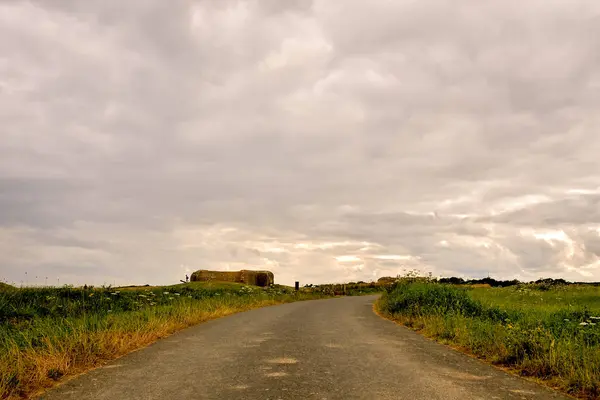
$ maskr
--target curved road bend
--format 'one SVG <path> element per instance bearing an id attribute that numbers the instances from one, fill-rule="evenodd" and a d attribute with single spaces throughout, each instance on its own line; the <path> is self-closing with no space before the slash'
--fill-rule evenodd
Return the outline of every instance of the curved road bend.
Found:
<path id="1" fill-rule="evenodd" d="M 300 302 L 259 309 L 208 322 L 185 330 L 70 381 L 38 398 L 48 400 L 78 400 L 249 399 L 370 399 L 460 399 L 563 399 L 567 398 L 535 384 L 510 375 L 424 338 L 414 332 L 374 315 L 371 305 L 377 296 L 367 296 Z"/>

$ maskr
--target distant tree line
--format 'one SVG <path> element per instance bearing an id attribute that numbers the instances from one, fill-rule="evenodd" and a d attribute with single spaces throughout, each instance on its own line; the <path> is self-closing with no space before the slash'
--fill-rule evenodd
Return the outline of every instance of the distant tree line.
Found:
<path id="1" fill-rule="evenodd" d="M 439 278 L 437 282 L 443 283 L 461 285 L 487 284 L 493 287 L 504 287 L 513 286 L 521 284 L 531 284 L 555 286 L 562 285 L 569 285 L 573 284 L 580 285 L 585 285 L 600 286 L 600 282 L 571 282 L 561 278 L 557 279 L 549 278 L 539 279 L 535 281 L 526 282 L 522 282 L 516 279 L 510 280 L 499 280 L 489 277 L 478 279 L 465 279 L 458 277 L 451 277 L 447 278 Z"/>
<path id="2" fill-rule="evenodd" d="M 489 277 L 478 279 L 466 279 L 459 277 L 455 277 L 435 278 L 430 275 L 426 277 L 421 277 L 414 275 L 410 275 L 408 279 L 424 280 L 426 281 L 457 285 L 488 285 L 492 287 L 505 287 L 528 284 L 533 285 L 537 285 L 539 289 L 543 290 L 544 288 L 548 289 L 553 286 L 570 285 L 583 285 L 600 286 L 600 282 L 571 282 L 561 278 L 558 279 L 548 278 L 539 279 L 535 281 L 523 282 L 516 279 L 510 280 L 499 280 Z M 360 287 L 364 288 L 366 287 L 373 288 L 379 286 L 386 286 L 394 284 L 399 279 L 404 279 L 399 276 L 397 277 L 385 277 L 379 278 L 377 282 L 366 282 L 362 281 L 354 282 L 349 282 L 345 284 L 323 284 L 319 285 L 311 284 L 305 284 L 303 288 L 309 288 L 316 289 L 330 287 L 340 287 L 345 286 L 352 289 Z"/>

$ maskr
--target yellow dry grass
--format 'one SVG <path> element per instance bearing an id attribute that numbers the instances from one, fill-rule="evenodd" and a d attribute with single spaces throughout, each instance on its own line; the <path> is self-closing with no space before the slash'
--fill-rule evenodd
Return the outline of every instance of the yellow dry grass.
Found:
<path id="1" fill-rule="evenodd" d="M 85 329 L 84 325 L 74 326 L 67 340 L 53 340 L 49 337 L 44 339 L 44 346 L 34 346 L 23 349 L 16 345 L 9 348 L 7 353 L 0 356 L 0 398 L 12 400 L 27 398 L 34 393 L 38 394 L 44 390 L 57 384 L 57 380 L 74 376 L 138 349 L 142 348 L 177 331 L 205 321 L 256 308 L 283 303 L 286 300 L 257 299 L 242 303 L 237 303 L 232 305 L 204 302 L 198 305 L 191 305 L 174 309 L 161 313 L 158 309 L 152 314 L 135 312 L 119 315 L 113 315 L 108 323 L 109 329 L 97 331 Z M 8 390 L 8 383 L 5 378 L 16 380 L 20 383 L 18 392 Z"/>

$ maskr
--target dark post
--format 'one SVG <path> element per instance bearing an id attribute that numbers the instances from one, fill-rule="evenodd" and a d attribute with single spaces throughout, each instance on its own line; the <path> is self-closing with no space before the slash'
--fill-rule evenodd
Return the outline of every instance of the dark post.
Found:
<path id="1" fill-rule="evenodd" d="M 299 289 L 299 283 L 297 280 L 295 283 L 295 290 L 298 291 Z"/>

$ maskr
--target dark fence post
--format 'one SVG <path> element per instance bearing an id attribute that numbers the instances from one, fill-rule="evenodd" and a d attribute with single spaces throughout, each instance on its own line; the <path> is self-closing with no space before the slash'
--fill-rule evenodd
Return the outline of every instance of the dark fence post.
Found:
<path id="1" fill-rule="evenodd" d="M 295 290 L 298 291 L 299 289 L 299 283 L 297 280 L 295 283 Z"/>

